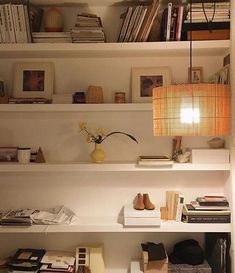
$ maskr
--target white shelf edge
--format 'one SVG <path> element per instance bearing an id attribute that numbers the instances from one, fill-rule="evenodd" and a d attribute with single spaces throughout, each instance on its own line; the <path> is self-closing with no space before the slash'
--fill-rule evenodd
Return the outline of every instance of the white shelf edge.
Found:
<path id="1" fill-rule="evenodd" d="M 196 164 L 186 163 L 184 164 L 176 163 L 169 167 L 140 167 L 135 163 L 122 163 L 118 162 L 98 163 L 92 163 L 80 162 L 78 163 L 32 163 L 28 164 L 10 163 L 0 163 L 0 173 L 9 172 L 13 173 L 20 172 L 121 172 L 131 172 L 148 171 L 154 172 L 184 171 L 230 171 L 230 164 Z"/>
<path id="2" fill-rule="evenodd" d="M 0 112 L 91 112 L 122 111 L 152 111 L 152 103 L 125 103 L 121 104 L 109 103 L 105 103 L 101 104 L 0 104 Z"/>
<path id="3" fill-rule="evenodd" d="M 22 57 L 26 58 L 45 57 L 55 57 L 59 58 L 78 57 L 86 58 L 103 57 L 110 57 L 133 56 L 137 57 L 150 56 L 152 57 L 161 55 L 162 56 L 180 56 L 188 53 L 190 42 L 188 41 L 174 41 L 170 42 L 157 42 L 135 43 L 95 43 L 87 44 L 65 43 L 43 43 L 21 44 L 0 44 L 0 57 L 5 58 Z M 230 46 L 230 40 L 213 40 L 211 41 L 193 41 L 193 55 L 223 55 Z"/>
<path id="4" fill-rule="evenodd" d="M 67 225 L 35 225 L 27 227 L 0 226 L 0 233 L 66 233 L 73 233 L 92 232 L 96 233 L 101 232 L 120 232 L 124 233 L 129 232 L 158 232 L 162 233 L 173 232 L 193 232 L 197 233 L 212 232 L 231 232 L 232 228 L 231 224 L 196 224 L 171 221 L 162 222 L 159 227 L 123 227 L 122 223 L 117 223 L 115 217 L 82 217 L 78 219 L 78 223 Z"/>

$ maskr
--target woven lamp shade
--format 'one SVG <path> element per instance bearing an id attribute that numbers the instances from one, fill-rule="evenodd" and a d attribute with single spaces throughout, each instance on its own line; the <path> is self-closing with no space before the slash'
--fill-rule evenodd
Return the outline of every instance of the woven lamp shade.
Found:
<path id="1" fill-rule="evenodd" d="M 217 84 L 184 84 L 180 85 L 174 85 L 159 87 L 153 89 L 153 127 L 155 136 L 210 136 L 229 135 L 231 131 L 231 93 L 229 85 Z"/>

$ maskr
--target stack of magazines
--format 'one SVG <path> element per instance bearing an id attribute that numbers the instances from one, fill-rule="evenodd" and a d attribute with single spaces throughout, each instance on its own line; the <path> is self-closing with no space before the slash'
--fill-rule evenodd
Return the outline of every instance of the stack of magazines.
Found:
<path id="1" fill-rule="evenodd" d="M 71 31 L 72 38 L 72 42 L 77 43 L 82 43 L 105 42 L 105 35 L 101 20 L 102 19 L 94 14 L 84 14 L 82 13 L 77 15 L 77 20 L 74 27 Z"/>
<path id="2" fill-rule="evenodd" d="M 33 224 L 32 215 L 37 212 L 36 210 L 32 209 L 15 209 L 13 210 L 7 211 L 4 213 L 5 212 L 0 213 L 2 214 L 1 221 L 1 225 L 6 225 L 29 226 Z"/>

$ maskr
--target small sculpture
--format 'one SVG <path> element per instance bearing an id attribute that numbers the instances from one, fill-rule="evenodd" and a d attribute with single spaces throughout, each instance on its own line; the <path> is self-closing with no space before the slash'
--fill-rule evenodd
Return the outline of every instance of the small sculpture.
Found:
<path id="1" fill-rule="evenodd" d="M 224 148 L 225 144 L 225 140 L 217 137 L 213 138 L 207 142 L 210 147 L 210 148 L 217 149 Z"/>
<path id="2" fill-rule="evenodd" d="M 42 151 L 41 147 L 39 147 L 35 161 L 35 163 L 45 163 L 46 161 Z"/>

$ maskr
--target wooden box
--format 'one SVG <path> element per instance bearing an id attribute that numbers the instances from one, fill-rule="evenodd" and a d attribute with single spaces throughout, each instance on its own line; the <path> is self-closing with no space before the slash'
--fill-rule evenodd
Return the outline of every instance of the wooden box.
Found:
<path id="1" fill-rule="evenodd" d="M 152 261 L 148 261 L 148 253 L 147 251 L 143 251 L 143 267 L 144 273 L 168 273 L 168 258 L 162 260 Z"/>

